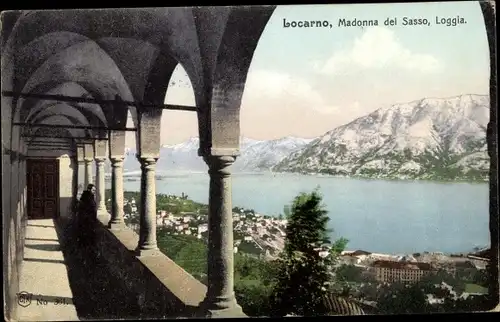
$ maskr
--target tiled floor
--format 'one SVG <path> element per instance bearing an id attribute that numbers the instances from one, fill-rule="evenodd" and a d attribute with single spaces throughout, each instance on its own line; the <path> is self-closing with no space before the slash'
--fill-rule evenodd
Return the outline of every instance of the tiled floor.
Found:
<path id="1" fill-rule="evenodd" d="M 20 277 L 20 294 L 18 298 L 17 321 L 38 321 L 57 320 L 72 321 L 79 320 L 76 309 L 73 303 L 73 295 L 70 286 L 67 269 L 56 230 L 52 219 L 45 219 L 41 220 L 29 220 L 26 229 L 26 236 L 23 262 Z"/>

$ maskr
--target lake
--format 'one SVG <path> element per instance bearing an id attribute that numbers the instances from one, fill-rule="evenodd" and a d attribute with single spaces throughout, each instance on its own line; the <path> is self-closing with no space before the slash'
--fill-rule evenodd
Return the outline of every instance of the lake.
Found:
<path id="1" fill-rule="evenodd" d="M 489 225 L 489 186 L 485 183 L 449 183 L 418 181 L 400 181 L 368 180 L 322 176 L 311 176 L 295 174 L 266 174 L 233 174 L 233 206 L 255 209 L 259 213 L 276 216 L 283 212 L 284 205 L 289 204 L 298 193 L 311 191 L 318 186 L 324 198 L 324 203 L 330 215 L 329 227 L 333 229 L 332 238 L 344 237 L 349 239 L 348 249 L 361 249 L 373 252 L 395 253 L 408 253 L 428 251 L 457 252 L 471 251 L 475 246 L 490 246 Z M 204 173 L 191 173 L 174 172 L 170 173 L 156 173 L 165 177 L 157 180 L 157 193 L 181 195 L 184 191 L 192 200 L 208 204 L 209 176 Z M 138 176 L 136 181 L 124 181 L 124 189 L 128 191 L 139 191 L 140 183 Z"/>

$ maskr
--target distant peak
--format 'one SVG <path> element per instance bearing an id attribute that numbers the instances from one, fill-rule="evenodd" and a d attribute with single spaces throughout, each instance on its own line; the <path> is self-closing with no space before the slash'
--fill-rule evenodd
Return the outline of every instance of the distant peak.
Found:
<path id="1" fill-rule="evenodd" d="M 477 100 L 488 99 L 490 95 L 486 94 L 460 94 L 462 95 L 458 95 L 446 97 L 425 97 L 421 99 L 408 102 L 392 104 L 392 106 L 407 105 L 409 105 L 421 103 L 425 103 L 441 101 L 466 100 Z"/>

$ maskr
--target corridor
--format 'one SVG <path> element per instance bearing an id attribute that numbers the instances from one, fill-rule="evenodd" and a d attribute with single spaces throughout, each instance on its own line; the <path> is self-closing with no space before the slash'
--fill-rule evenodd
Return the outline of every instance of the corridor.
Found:
<path id="1" fill-rule="evenodd" d="M 41 220 L 28 220 L 26 230 L 26 241 L 24 253 L 24 258 L 21 268 L 20 292 L 27 292 L 18 297 L 17 321 L 36 321 L 49 320 L 70 321 L 90 319 L 121 318 L 136 318 L 140 316 L 135 296 L 130 294 L 121 281 L 107 273 L 102 258 L 85 249 L 79 249 L 74 237 L 71 222 L 56 221 L 49 219 Z M 31 294 L 31 301 L 24 296 Z"/>
<path id="2" fill-rule="evenodd" d="M 17 312 L 19 321 L 64 320 L 78 320 L 77 312 L 73 302 L 73 296 L 68 277 L 67 268 L 64 262 L 64 257 L 53 220 L 49 219 L 31 220 L 27 222 L 23 262 L 21 267 L 20 292 L 17 301 Z M 32 294 L 31 299 L 28 294 Z"/>

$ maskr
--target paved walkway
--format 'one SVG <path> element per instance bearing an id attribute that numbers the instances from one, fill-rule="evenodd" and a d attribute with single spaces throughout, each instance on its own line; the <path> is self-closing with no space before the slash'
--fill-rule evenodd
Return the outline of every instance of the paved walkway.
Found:
<path id="1" fill-rule="evenodd" d="M 58 236 L 52 219 L 45 219 L 41 220 L 29 220 L 26 229 L 26 236 L 23 261 L 20 276 L 20 294 L 18 298 L 17 321 L 72 321 L 79 320 L 73 300 L 73 296 L 68 277 L 68 273 Z"/>

